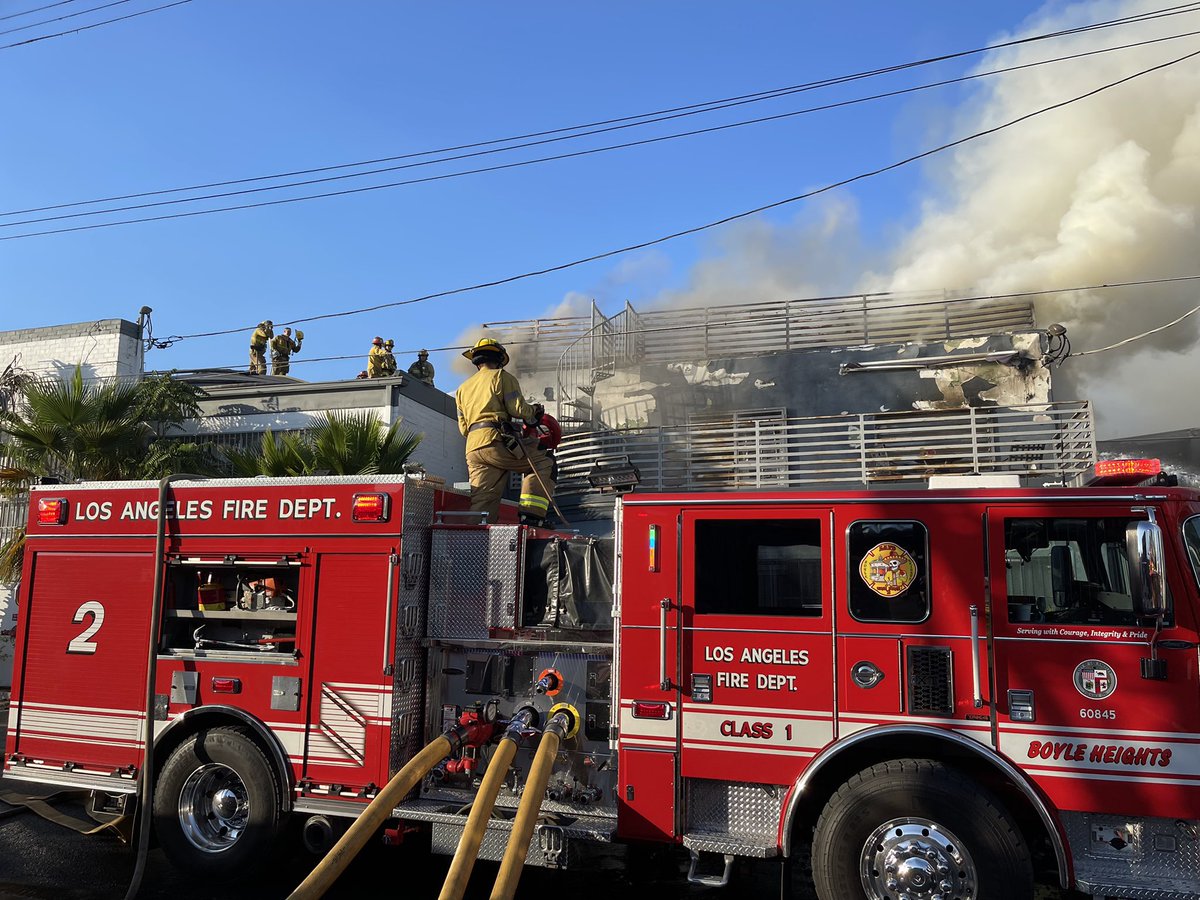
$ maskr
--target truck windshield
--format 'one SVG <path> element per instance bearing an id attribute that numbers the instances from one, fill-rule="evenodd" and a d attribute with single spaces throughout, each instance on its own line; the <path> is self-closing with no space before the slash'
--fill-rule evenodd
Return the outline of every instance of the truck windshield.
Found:
<path id="1" fill-rule="evenodd" d="M 1200 587 L 1200 516 L 1193 516 L 1185 521 L 1183 528 L 1183 535 L 1194 577 Z"/>

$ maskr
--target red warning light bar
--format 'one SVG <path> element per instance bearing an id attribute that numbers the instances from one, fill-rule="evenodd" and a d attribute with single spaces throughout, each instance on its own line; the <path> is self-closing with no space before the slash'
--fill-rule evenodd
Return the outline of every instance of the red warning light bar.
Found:
<path id="1" fill-rule="evenodd" d="M 1162 472 L 1161 460 L 1154 458 L 1120 459 L 1098 461 L 1094 467 L 1094 475 L 1089 481 L 1089 485 L 1133 485 L 1158 475 Z"/>

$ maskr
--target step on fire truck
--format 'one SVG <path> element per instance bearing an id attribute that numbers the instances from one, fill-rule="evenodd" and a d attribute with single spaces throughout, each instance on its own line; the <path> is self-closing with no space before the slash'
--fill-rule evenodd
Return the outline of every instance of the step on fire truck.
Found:
<path id="1" fill-rule="evenodd" d="M 520 864 L 576 869 L 658 844 L 692 855 L 691 878 L 720 885 L 740 857 L 803 864 L 822 900 L 1027 900 L 1039 879 L 1104 897 L 1200 897 L 1200 493 L 1173 485 L 1152 461 L 1103 462 L 1093 485 L 1038 488 L 978 486 L 897 491 L 618 495 L 611 536 L 583 536 L 469 518 L 465 497 L 424 476 L 46 485 L 32 491 L 4 777 L 92 790 L 93 813 L 129 814 L 140 799 L 164 851 L 181 867 L 228 876 L 260 860 L 288 816 L 302 816 L 305 841 L 322 850 L 369 811 L 398 773 L 423 763 L 382 817 L 399 831 L 423 830 L 436 853 L 500 861 L 515 841 Z"/>

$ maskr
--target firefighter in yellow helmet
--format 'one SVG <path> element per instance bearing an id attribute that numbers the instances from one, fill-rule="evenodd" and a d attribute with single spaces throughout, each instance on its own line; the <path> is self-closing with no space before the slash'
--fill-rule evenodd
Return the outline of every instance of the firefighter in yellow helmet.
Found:
<path id="1" fill-rule="evenodd" d="M 267 375 L 266 354 L 268 343 L 274 335 L 272 320 L 263 320 L 256 328 L 250 341 L 250 357 L 249 374 Z"/>
<path id="2" fill-rule="evenodd" d="M 377 335 L 372 342 L 372 346 L 368 354 L 367 365 L 367 378 L 373 378 L 385 377 L 387 351 L 384 346 L 384 340 Z"/>
<path id="3" fill-rule="evenodd" d="M 455 395 L 460 432 L 466 437 L 466 458 L 471 489 L 471 509 L 489 514 L 487 521 L 496 522 L 504 483 L 509 472 L 524 472 L 520 500 L 521 522 L 540 526 L 546 517 L 555 483 L 552 474 L 553 462 L 539 446 L 537 437 L 525 437 L 512 420 L 519 419 L 530 425 L 538 422 L 543 414 L 541 404 L 529 404 L 524 398 L 518 379 L 503 368 L 510 361 L 505 348 L 494 339 L 484 338 L 462 354 L 475 365 L 477 371 L 458 388 Z"/>
<path id="4" fill-rule="evenodd" d="M 397 362 L 394 355 L 394 340 L 388 338 L 384 343 L 384 350 L 383 373 L 385 377 L 390 377 L 396 374 L 397 368 Z"/>
<path id="5" fill-rule="evenodd" d="M 295 339 L 292 338 L 292 331 L 291 327 L 285 327 L 281 334 L 274 336 L 270 342 L 272 370 L 272 375 L 279 376 L 287 376 L 290 370 L 290 355 L 300 351 L 303 339 L 303 331 L 298 331 Z"/>

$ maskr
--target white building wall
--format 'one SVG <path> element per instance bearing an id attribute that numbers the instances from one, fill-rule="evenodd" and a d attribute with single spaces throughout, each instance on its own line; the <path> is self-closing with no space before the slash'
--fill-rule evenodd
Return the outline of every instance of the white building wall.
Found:
<path id="1" fill-rule="evenodd" d="M 0 332 L 0 370 L 12 363 L 31 375 L 71 375 L 77 365 L 81 365 L 86 379 L 121 377 L 140 378 L 142 373 L 143 354 L 137 324 L 119 319 L 107 319 L 93 322 L 51 326 Z"/>

